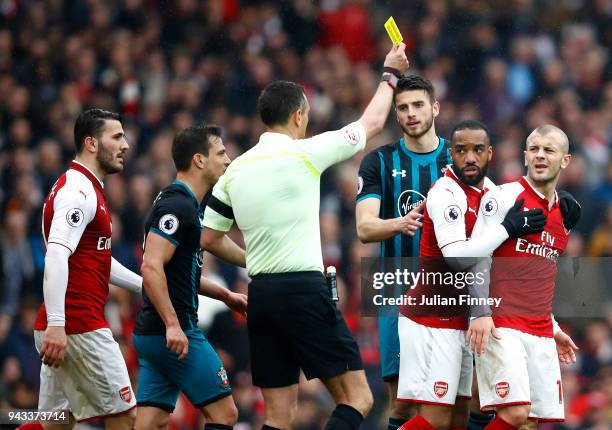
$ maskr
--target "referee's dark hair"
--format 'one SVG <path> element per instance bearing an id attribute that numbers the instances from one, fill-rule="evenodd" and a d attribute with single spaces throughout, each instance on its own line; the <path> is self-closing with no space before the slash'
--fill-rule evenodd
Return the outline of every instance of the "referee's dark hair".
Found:
<path id="1" fill-rule="evenodd" d="M 277 125 L 285 125 L 293 113 L 298 110 L 303 110 L 305 107 L 305 95 L 304 90 L 301 86 L 289 81 L 276 81 L 265 87 L 258 99 L 257 108 L 262 121 L 266 126 L 271 127 Z"/>
<path id="2" fill-rule="evenodd" d="M 81 153 L 84 146 L 84 142 L 87 137 L 93 137 L 98 138 L 100 131 L 103 127 L 106 120 L 114 120 L 121 121 L 121 116 L 117 113 L 101 109 L 94 108 L 82 112 L 77 118 L 74 128 L 74 139 L 77 153 Z"/>
<path id="3" fill-rule="evenodd" d="M 432 83 L 428 80 L 420 76 L 416 75 L 408 75 L 410 76 L 405 76 L 399 79 L 396 87 L 394 90 L 394 102 L 396 96 L 401 93 L 405 91 L 417 90 L 421 90 L 425 91 L 428 95 L 432 104 L 435 100 L 435 91 Z"/>
<path id="4" fill-rule="evenodd" d="M 209 150 L 211 146 L 211 137 L 221 137 L 221 128 L 215 125 L 195 125 L 187 128 L 181 131 L 174 137 L 172 147 L 172 157 L 177 171 L 187 171 L 190 167 L 193 156 L 198 153 L 208 156 Z"/>
<path id="5" fill-rule="evenodd" d="M 456 132 L 458 131 L 467 129 L 472 130 L 483 130 L 486 134 L 489 145 L 493 145 L 488 127 L 483 123 L 477 120 L 473 120 L 464 120 L 455 125 L 452 130 L 450 136 L 452 146 L 453 142 L 453 138 Z"/>

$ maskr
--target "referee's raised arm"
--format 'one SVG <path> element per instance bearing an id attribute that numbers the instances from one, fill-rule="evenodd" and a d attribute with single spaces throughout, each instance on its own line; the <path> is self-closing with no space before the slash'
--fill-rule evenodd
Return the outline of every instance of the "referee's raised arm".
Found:
<path id="1" fill-rule="evenodd" d="M 348 430 L 357 429 L 371 408 L 373 401 L 365 376 L 358 346 L 330 295 L 323 273 L 319 220 L 320 175 L 327 168 L 352 156 L 365 148 L 367 141 L 382 130 L 391 107 L 394 89 L 399 77 L 409 68 L 403 44 L 392 48 L 386 56 L 381 82 L 362 116 L 356 121 L 340 129 L 305 138 L 310 108 L 303 88 L 292 82 L 282 81 L 273 82 L 263 90 L 258 100 L 258 111 L 266 129 L 256 144 L 233 162 L 215 186 L 204 215 L 203 247 L 223 259 L 241 263 L 241 253 L 225 234 L 235 222 L 243 234 L 246 247 L 246 267 L 250 278 L 247 316 L 253 383 L 262 389 L 265 402 L 265 430 L 290 428 L 297 413 L 297 394 L 300 369 L 308 379 L 320 378 L 333 397 L 337 405 L 325 429 Z"/>
<path id="2" fill-rule="evenodd" d="M 399 45 L 394 44 L 391 50 L 387 55 L 385 59 L 382 79 L 373 97 L 358 121 L 362 124 L 366 132 L 366 136 L 368 141 L 382 131 L 391 107 L 392 102 L 393 92 L 399 79 L 408 69 L 409 63 L 405 54 L 405 46 L 403 43 Z"/>

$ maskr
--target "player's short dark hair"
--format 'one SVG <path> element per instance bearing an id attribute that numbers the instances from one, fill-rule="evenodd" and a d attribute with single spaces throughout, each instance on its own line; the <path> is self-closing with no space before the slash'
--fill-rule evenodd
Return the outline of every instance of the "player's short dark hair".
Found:
<path id="1" fill-rule="evenodd" d="M 471 130 L 482 130 L 485 132 L 489 144 L 492 145 L 492 142 L 489 129 L 485 124 L 480 121 L 471 119 L 469 120 L 464 120 L 455 125 L 452 130 L 450 135 L 451 141 L 451 145 L 453 142 L 453 138 L 456 132 L 459 131 L 468 129 Z"/>
<path id="2" fill-rule="evenodd" d="M 399 79 L 396 87 L 394 90 L 394 102 L 396 96 L 401 93 L 406 91 L 417 90 L 421 90 L 425 91 L 428 95 L 432 104 L 435 100 L 435 91 L 432 83 L 428 80 L 420 76 L 416 75 L 408 75 L 410 76 L 405 76 Z"/>
<path id="3" fill-rule="evenodd" d="M 221 137 L 221 128 L 215 125 L 195 125 L 187 128 L 181 131 L 174 137 L 172 147 L 172 155 L 175 166 L 178 171 L 185 171 L 189 169 L 194 154 L 199 153 L 206 155 L 207 157 L 212 143 L 212 137 Z"/>
<path id="4" fill-rule="evenodd" d="M 89 109 L 81 113 L 76 120 L 74 128 L 74 137 L 77 154 L 82 151 L 84 144 L 84 140 L 88 137 L 94 137 L 98 138 L 101 130 L 105 124 L 105 120 L 114 120 L 121 121 L 121 117 L 118 113 L 96 108 Z"/>
<path id="5" fill-rule="evenodd" d="M 303 111 L 305 105 L 304 88 L 290 81 L 275 81 L 264 88 L 258 99 L 257 105 L 257 109 L 264 124 L 269 127 L 277 125 L 285 125 L 293 113 L 299 109 Z"/>

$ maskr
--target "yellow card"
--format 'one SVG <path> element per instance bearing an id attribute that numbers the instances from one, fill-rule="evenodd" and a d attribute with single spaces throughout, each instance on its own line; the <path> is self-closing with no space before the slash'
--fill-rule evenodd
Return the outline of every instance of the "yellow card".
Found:
<path id="1" fill-rule="evenodd" d="M 385 22 L 384 26 L 390 38 L 393 43 L 399 45 L 404 40 L 401 34 L 393 17 L 392 16 Z"/>

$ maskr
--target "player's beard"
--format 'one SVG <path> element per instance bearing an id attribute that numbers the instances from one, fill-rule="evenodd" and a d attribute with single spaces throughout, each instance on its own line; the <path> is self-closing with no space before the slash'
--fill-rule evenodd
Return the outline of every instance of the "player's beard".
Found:
<path id="1" fill-rule="evenodd" d="M 533 168 L 533 174 L 530 167 L 528 175 L 534 184 L 542 186 L 546 185 L 552 182 L 557 180 L 560 174 L 561 167 L 559 162 L 558 166 L 553 166 L 549 165 L 548 172 L 550 172 L 546 175 L 537 175 L 535 172 L 535 165 Z"/>
<path id="2" fill-rule="evenodd" d="M 101 144 L 97 155 L 97 160 L 99 164 L 101 169 L 107 174 L 111 174 L 120 172 L 123 170 L 123 166 L 115 156 L 113 156 L 112 152 L 108 150 Z"/>
<path id="3" fill-rule="evenodd" d="M 483 179 L 486 175 L 488 170 L 488 162 L 481 168 L 475 165 L 467 165 L 460 169 L 453 163 L 451 167 L 456 175 L 461 181 L 463 183 L 469 186 L 475 186 L 479 184 Z M 478 174 L 472 177 L 468 177 L 463 173 L 463 169 L 468 167 L 476 167 L 478 170 Z"/>
<path id="4" fill-rule="evenodd" d="M 430 116 L 426 121 L 425 120 L 423 127 L 419 130 L 415 132 L 411 131 L 410 130 L 409 128 L 404 126 L 400 124 L 402 129 L 404 133 L 412 138 L 417 139 L 421 137 L 427 133 L 432 127 L 434 122 L 433 109 Z"/>

